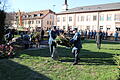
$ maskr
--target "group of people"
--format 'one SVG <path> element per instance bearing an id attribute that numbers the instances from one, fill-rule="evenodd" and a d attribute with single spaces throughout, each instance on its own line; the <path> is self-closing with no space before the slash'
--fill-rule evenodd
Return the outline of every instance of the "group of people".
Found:
<path id="1" fill-rule="evenodd" d="M 88 39 L 95 39 L 97 34 L 97 31 L 95 30 L 93 31 L 92 29 L 91 31 L 89 30 L 87 31 L 86 29 L 85 31 L 81 31 L 81 35 Z M 100 31 L 102 36 L 102 39 L 107 40 L 108 34 L 108 32 Z"/>
<path id="2" fill-rule="evenodd" d="M 57 56 L 56 49 L 57 45 L 56 40 L 57 36 L 60 36 L 60 33 L 58 32 L 60 32 L 57 28 L 56 26 L 53 26 L 51 30 L 49 30 L 49 40 L 48 44 L 49 42 L 49 47 L 52 60 L 53 59 L 57 59 L 58 57 Z M 82 49 L 81 37 L 79 31 L 78 33 L 76 28 L 75 31 L 74 29 L 75 33 L 72 39 L 70 39 L 70 41 L 73 45 L 74 43 L 74 46 L 72 50 L 72 52 L 75 58 L 74 61 L 73 65 L 74 65 L 78 64 L 79 58 L 78 56 L 80 52 L 81 47 Z"/>
<path id="3" fill-rule="evenodd" d="M 33 47 L 34 43 L 35 44 L 34 48 L 35 47 L 39 48 L 40 47 L 40 43 L 43 39 L 44 35 L 44 30 L 43 29 L 39 29 L 41 30 L 34 32 L 30 33 L 26 32 L 28 33 L 23 33 L 23 32 L 19 35 L 21 35 L 21 38 L 23 42 L 24 46 L 26 49 L 30 47 Z"/>
<path id="4" fill-rule="evenodd" d="M 108 40 L 108 36 L 112 37 L 113 36 L 115 41 L 117 41 L 119 36 L 119 34 L 116 30 L 115 33 L 108 34 L 107 30 L 106 32 L 104 31 L 102 31 L 100 30 L 101 35 L 101 39 L 104 40 Z M 84 31 L 80 31 L 82 36 L 83 36 L 87 39 L 95 39 L 97 34 L 96 30 L 93 31 L 93 30 L 90 31 L 89 29 L 88 31 L 86 30 Z"/>

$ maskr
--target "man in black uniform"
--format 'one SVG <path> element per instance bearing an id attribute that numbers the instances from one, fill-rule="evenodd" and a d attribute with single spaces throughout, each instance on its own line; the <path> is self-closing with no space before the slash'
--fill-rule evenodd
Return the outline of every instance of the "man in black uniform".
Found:
<path id="1" fill-rule="evenodd" d="M 43 40 L 44 36 L 44 31 L 42 27 L 41 32 L 41 40 Z"/>
<path id="2" fill-rule="evenodd" d="M 81 37 L 79 31 L 78 33 L 76 28 L 75 30 L 75 36 L 74 34 L 73 38 L 69 41 L 74 44 L 74 46 L 72 50 L 72 52 L 75 58 L 73 65 L 79 64 L 78 63 L 79 57 L 78 56 L 80 52 L 80 50 L 82 47 Z"/>
<path id="3" fill-rule="evenodd" d="M 54 53 L 56 53 L 56 49 L 57 43 L 56 45 L 56 40 L 55 40 L 58 35 L 59 37 L 59 32 L 56 28 L 56 26 L 53 26 L 51 31 L 49 31 L 49 47 L 52 59 L 57 59 L 57 55 Z"/>

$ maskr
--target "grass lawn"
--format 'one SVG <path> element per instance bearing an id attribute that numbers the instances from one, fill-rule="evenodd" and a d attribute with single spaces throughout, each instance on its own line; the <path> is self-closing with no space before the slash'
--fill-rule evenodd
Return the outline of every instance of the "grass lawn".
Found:
<path id="1" fill-rule="evenodd" d="M 116 43 L 112 43 L 104 42 L 100 50 L 96 48 L 96 46 L 95 41 L 84 41 L 83 43 L 83 47 L 79 56 L 80 56 L 80 61 L 78 65 L 73 66 L 72 63 L 74 59 L 72 54 L 71 53 L 71 49 L 67 49 L 63 47 L 61 47 L 57 48 L 59 57 L 59 61 L 55 61 L 50 58 L 49 50 L 48 48 L 44 49 L 34 50 L 24 50 L 17 53 L 17 57 L 13 59 L 1 59 L 0 62 L 0 80 L 119 80 L 119 72 L 117 68 L 117 65 L 114 63 L 113 56 L 117 54 L 120 54 L 120 44 Z"/>

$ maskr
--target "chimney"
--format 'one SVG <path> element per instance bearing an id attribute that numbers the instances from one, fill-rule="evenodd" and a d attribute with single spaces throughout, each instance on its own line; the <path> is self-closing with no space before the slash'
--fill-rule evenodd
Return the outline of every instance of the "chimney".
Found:
<path id="1" fill-rule="evenodd" d="M 64 11 L 67 11 L 68 9 L 68 7 L 67 0 L 65 0 L 65 4 L 64 2 L 62 10 Z"/>
<path id="2" fill-rule="evenodd" d="M 65 4 L 67 5 L 67 0 L 65 0 Z"/>

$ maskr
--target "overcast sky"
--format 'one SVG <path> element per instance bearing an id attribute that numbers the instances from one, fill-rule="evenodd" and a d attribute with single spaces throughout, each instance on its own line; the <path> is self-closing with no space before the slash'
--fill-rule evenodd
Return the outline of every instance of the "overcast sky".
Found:
<path id="1" fill-rule="evenodd" d="M 55 12 L 61 12 L 62 10 L 62 5 L 64 4 L 64 0 L 8 0 L 10 5 L 10 9 L 6 10 L 10 12 L 21 10 L 22 11 L 28 12 L 29 11 L 33 11 L 44 10 L 49 9 L 53 10 L 53 8 Z M 93 5 L 102 4 L 111 3 L 120 2 L 120 0 L 68 0 L 68 6 L 69 4 L 68 8 L 71 8 L 83 6 Z M 53 5 L 56 5 L 54 8 Z"/>

